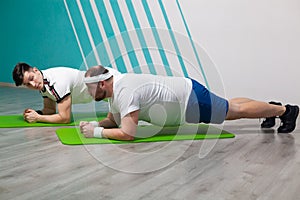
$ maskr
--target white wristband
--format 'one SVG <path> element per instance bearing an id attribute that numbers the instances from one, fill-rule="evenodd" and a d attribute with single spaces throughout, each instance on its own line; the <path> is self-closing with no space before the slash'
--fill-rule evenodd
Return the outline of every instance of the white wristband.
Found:
<path id="1" fill-rule="evenodd" d="M 94 130 L 93 134 L 95 138 L 102 138 L 102 131 L 105 129 L 102 127 L 95 127 Z"/>
<path id="2" fill-rule="evenodd" d="M 99 123 L 96 121 L 90 121 L 89 123 L 93 125 L 95 127 L 99 127 Z"/>

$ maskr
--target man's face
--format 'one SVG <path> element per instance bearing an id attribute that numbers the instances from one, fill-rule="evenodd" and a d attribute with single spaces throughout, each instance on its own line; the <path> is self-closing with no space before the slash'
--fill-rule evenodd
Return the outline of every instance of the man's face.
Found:
<path id="1" fill-rule="evenodd" d="M 44 86 L 43 83 L 43 77 L 41 73 L 37 68 L 33 68 L 32 70 L 26 71 L 24 73 L 23 81 L 23 85 L 31 89 L 38 90 L 42 90 Z"/>
<path id="2" fill-rule="evenodd" d="M 106 99 L 106 91 L 102 89 L 101 82 L 97 83 L 90 83 L 85 85 L 87 85 L 89 94 L 92 96 L 95 101 L 100 101 L 104 99 L 105 97 Z"/>

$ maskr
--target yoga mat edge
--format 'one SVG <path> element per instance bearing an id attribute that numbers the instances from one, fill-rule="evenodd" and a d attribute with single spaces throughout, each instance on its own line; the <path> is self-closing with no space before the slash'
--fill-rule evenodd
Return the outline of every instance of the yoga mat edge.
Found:
<path id="1" fill-rule="evenodd" d="M 95 144 L 124 144 L 137 143 L 158 142 L 169 141 L 192 140 L 213 139 L 234 138 L 235 135 L 224 130 L 213 127 L 213 129 L 218 131 L 217 134 L 208 133 L 206 134 L 198 134 L 200 133 L 195 134 L 191 133 L 192 134 L 183 134 L 185 133 L 174 135 L 176 134 L 170 135 L 171 134 L 162 135 L 158 134 L 151 137 L 145 138 L 137 138 L 132 141 L 122 141 L 109 139 L 95 138 L 85 138 L 78 128 L 60 128 L 55 131 L 57 135 L 62 144 L 69 145 Z M 205 128 L 212 127 L 211 125 L 201 124 L 200 123 L 199 128 Z M 150 129 L 156 126 L 148 126 L 144 130 Z"/>

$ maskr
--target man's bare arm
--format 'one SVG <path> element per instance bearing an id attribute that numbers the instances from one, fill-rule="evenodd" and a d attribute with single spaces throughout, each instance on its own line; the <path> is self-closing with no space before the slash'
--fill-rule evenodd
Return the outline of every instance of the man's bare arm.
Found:
<path id="1" fill-rule="evenodd" d="M 117 128 L 118 126 L 113 117 L 112 113 L 109 112 L 107 115 L 107 117 L 99 122 L 99 126 L 106 128 Z"/>
<path id="2" fill-rule="evenodd" d="M 126 115 L 121 121 L 121 128 L 112 128 L 94 127 L 93 124 L 86 122 L 81 122 L 80 128 L 82 133 L 88 138 L 93 137 L 107 138 L 111 139 L 120 140 L 134 140 L 134 137 L 136 133 L 138 121 L 139 110 L 137 110 Z M 115 124 L 116 126 L 116 122 L 112 123 L 113 119 L 110 119 L 109 117 L 105 119 L 105 123 L 108 123 L 108 125 L 112 125 Z"/>
<path id="3" fill-rule="evenodd" d="M 70 123 L 71 119 L 71 108 L 72 102 L 70 94 L 69 96 L 65 97 L 61 102 L 57 104 L 58 112 L 57 114 L 44 115 L 40 115 L 38 116 L 38 120 L 39 122 L 56 123 Z M 51 110 L 50 108 L 49 111 Z"/>
<path id="4" fill-rule="evenodd" d="M 51 115 L 56 113 L 56 102 L 52 100 L 49 98 L 44 98 L 44 108 L 42 110 L 43 115 Z"/>
<path id="5" fill-rule="evenodd" d="M 102 136 L 105 138 L 107 138 L 119 140 L 133 140 L 137 130 L 138 120 L 139 110 L 137 110 L 126 115 L 121 121 L 121 128 L 104 129 L 102 132 Z"/>

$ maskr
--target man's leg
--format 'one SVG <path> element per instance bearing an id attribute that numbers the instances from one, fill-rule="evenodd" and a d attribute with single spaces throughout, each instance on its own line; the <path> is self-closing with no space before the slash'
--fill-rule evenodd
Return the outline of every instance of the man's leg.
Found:
<path id="1" fill-rule="evenodd" d="M 226 116 L 226 120 L 231 120 L 243 118 L 265 118 L 279 116 L 281 122 L 281 126 L 277 129 L 278 133 L 290 133 L 295 129 L 298 115 L 299 113 L 299 107 L 296 105 L 286 105 L 284 106 L 271 104 L 250 99 L 244 98 L 236 98 L 229 101 L 229 108 Z"/>
<path id="2" fill-rule="evenodd" d="M 261 124 L 261 128 L 270 128 L 274 127 L 276 122 L 276 117 L 278 116 L 273 116 L 275 117 L 269 117 L 265 118 Z M 270 102 L 268 103 L 270 104 L 279 105 L 283 105 L 279 102 L 276 102 L 272 101 Z"/>
<path id="3" fill-rule="evenodd" d="M 286 110 L 285 106 L 274 105 L 264 102 L 254 100 L 246 98 L 236 98 L 229 100 L 229 107 L 228 112 L 226 118 L 226 120 L 232 120 L 244 118 L 265 118 L 269 117 L 280 116 L 284 114 Z"/>

